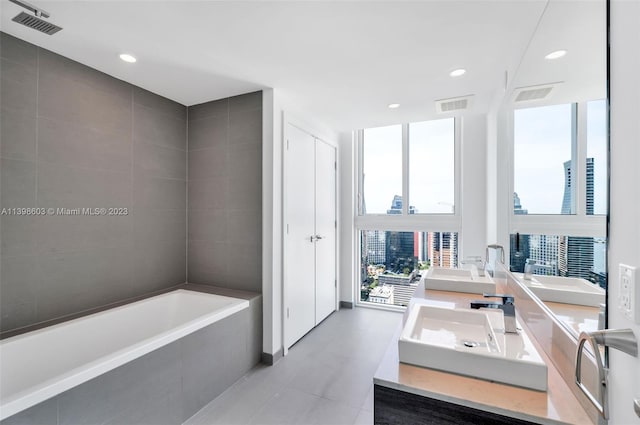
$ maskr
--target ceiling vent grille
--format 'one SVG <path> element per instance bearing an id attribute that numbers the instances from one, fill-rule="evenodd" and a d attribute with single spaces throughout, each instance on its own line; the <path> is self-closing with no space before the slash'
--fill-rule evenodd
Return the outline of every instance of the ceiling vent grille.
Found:
<path id="1" fill-rule="evenodd" d="M 541 100 L 547 98 L 551 93 L 556 86 L 562 83 L 554 83 L 542 85 L 525 87 L 517 88 L 514 91 L 514 102 L 525 102 Z"/>
<path id="2" fill-rule="evenodd" d="M 28 14 L 24 12 L 22 12 L 16 16 L 12 20 L 15 22 L 44 33 L 48 35 L 54 34 L 63 29 L 56 25 L 52 24 L 37 17 Z"/>
<path id="3" fill-rule="evenodd" d="M 470 106 L 473 95 L 466 95 L 468 96 L 438 100 L 436 102 L 436 109 L 438 113 L 446 113 L 464 110 L 467 110 Z"/>

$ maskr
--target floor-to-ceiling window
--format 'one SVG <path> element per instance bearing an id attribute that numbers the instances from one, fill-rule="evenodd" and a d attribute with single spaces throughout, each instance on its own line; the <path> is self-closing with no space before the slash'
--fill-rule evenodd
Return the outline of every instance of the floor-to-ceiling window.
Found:
<path id="1" fill-rule="evenodd" d="M 457 119 L 450 118 L 358 130 L 358 214 L 355 221 L 358 238 L 359 275 L 357 279 L 360 303 L 384 304 L 390 306 L 406 306 L 418 283 L 420 275 L 432 266 L 453 267 L 458 266 L 460 221 L 459 194 L 460 133 Z"/>

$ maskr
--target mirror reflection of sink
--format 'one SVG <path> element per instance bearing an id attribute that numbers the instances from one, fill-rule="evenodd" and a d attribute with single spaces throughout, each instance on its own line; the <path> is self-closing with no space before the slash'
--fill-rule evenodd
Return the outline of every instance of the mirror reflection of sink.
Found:
<path id="1" fill-rule="evenodd" d="M 502 312 L 498 310 L 478 310 L 445 308 L 424 304 L 414 304 L 410 309 L 408 317 L 398 342 L 400 362 L 411 364 L 542 391 L 547 390 L 547 367 L 526 334 L 504 334 Z"/>
<path id="2" fill-rule="evenodd" d="M 532 291 L 542 301 L 597 307 L 606 302 L 606 294 L 604 289 L 582 278 L 554 276 L 537 275 L 533 275 L 531 280 L 525 280 L 522 273 L 514 273 L 514 275 Z"/>
<path id="3" fill-rule="evenodd" d="M 472 267 L 463 269 L 459 268 L 431 267 L 427 272 L 425 279 L 425 289 L 431 289 L 447 291 L 482 294 L 485 293 L 495 293 L 495 283 L 489 275 L 480 276 L 480 274 L 475 266 L 470 266 Z"/>

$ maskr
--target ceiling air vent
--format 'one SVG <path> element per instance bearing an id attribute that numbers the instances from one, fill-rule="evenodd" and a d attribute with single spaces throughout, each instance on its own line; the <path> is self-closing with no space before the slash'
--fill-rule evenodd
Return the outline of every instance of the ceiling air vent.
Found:
<path id="1" fill-rule="evenodd" d="M 43 20 L 35 16 L 30 15 L 24 12 L 22 12 L 16 16 L 12 19 L 13 21 L 44 33 L 48 35 L 54 34 L 63 28 Z"/>
<path id="2" fill-rule="evenodd" d="M 556 86 L 562 83 L 558 82 L 557 83 L 553 83 L 542 85 L 533 86 L 517 88 L 514 91 L 514 102 L 525 102 L 541 100 L 547 98 Z"/>
<path id="3" fill-rule="evenodd" d="M 467 95 L 467 96 L 438 100 L 436 100 L 436 109 L 438 113 L 446 113 L 469 109 L 473 95 Z"/>

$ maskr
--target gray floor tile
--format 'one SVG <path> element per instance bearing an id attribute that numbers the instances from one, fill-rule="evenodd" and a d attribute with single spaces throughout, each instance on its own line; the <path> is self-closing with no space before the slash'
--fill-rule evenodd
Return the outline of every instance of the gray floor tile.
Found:
<path id="1" fill-rule="evenodd" d="M 354 423 L 354 425 L 372 425 L 374 422 L 373 413 L 374 412 L 365 410 L 361 410 Z"/>
<path id="2" fill-rule="evenodd" d="M 392 335 L 400 324 L 402 315 L 395 312 L 358 308 L 350 310 L 342 310 L 331 315 L 290 349 L 288 355 L 272 366 L 259 365 L 187 421 L 184 425 L 251 424 L 313 424 L 334 425 L 373 424 L 373 375 Z"/>
<path id="3" fill-rule="evenodd" d="M 354 423 L 360 412 L 360 409 L 355 409 L 341 402 L 321 398 L 311 410 L 299 423 L 309 425 L 342 425 Z"/>
<path id="4" fill-rule="evenodd" d="M 374 395 L 374 391 L 373 384 L 372 384 L 368 394 L 365 400 L 365 401 L 361 407 L 361 411 L 362 410 L 373 412 Z"/>
<path id="5" fill-rule="evenodd" d="M 248 423 L 255 414 L 276 394 L 285 388 L 272 380 L 262 380 L 258 383 L 255 376 L 250 373 L 237 382 L 199 412 L 187 421 L 184 425 L 243 425 Z"/>
<path id="6" fill-rule="evenodd" d="M 288 388 L 274 394 L 261 409 L 257 412 L 249 423 L 252 425 L 271 425 L 304 424 L 305 419 L 309 416 L 320 400 L 320 397 L 298 390 L 292 388 Z"/>

